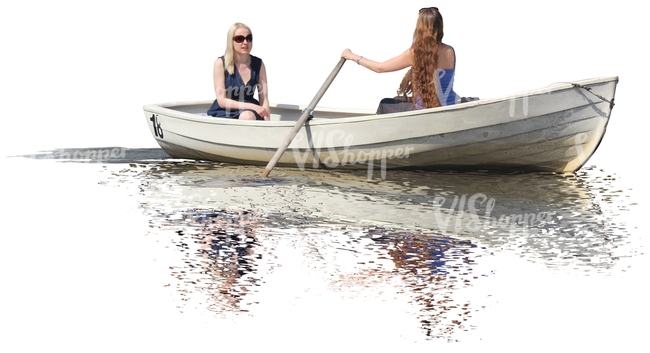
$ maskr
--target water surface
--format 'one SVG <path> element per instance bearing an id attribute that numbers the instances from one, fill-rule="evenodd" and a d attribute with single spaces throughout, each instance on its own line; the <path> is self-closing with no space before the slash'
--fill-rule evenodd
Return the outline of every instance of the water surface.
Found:
<path id="1" fill-rule="evenodd" d="M 98 345 L 111 351 L 130 341 L 163 349 L 217 349 L 216 345 L 244 351 L 274 347 L 295 350 L 371 349 L 408 348 L 424 351 L 437 347 L 460 351 L 489 347 L 513 350 L 520 347 L 558 349 L 617 348 L 642 344 L 643 327 L 630 320 L 632 312 L 647 318 L 646 245 L 641 199 L 630 185 L 609 171 L 587 166 L 575 174 L 531 173 L 480 173 L 389 171 L 385 178 L 368 179 L 365 171 L 275 169 L 269 178 L 260 177 L 262 168 L 170 159 L 158 149 L 120 150 L 113 155 L 88 155 L 89 149 L 75 149 L 8 158 L 5 188 L 12 207 L 4 211 L 8 230 L 3 253 L 4 271 L 11 284 L 4 311 L 16 320 L 16 333 L 31 325 L 58 344 L 71 344 L 73 348 L 97 347 L 96 340 L 109 334 L 117 339 Z"/>

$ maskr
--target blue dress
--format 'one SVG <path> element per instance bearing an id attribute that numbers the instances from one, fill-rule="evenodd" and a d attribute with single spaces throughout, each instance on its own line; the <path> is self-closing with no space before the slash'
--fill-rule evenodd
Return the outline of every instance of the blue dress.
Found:
<path id="1" fill-rule="evenodd" d="M 455 74 L 455 66 L 456 62 L 455 51 L 454 49 L 454 67 L 450 69 L 437 69 L 435 73 L 435 78 L 437 81 L 440 91 L 437 92 L 439 100 L 442 106 L 452 105 L 457 103 L 457 98 L 456 94 L 453 89 L 454 78 Z M 418 96 L 416 107 L 416 109 L 423 109 L 422 104 L 420 99 Z"/>
<path id="2" fill-rule="evenodd" d="M 454 49 L 454 67 L 450 69 L 437 69 L 435 72 L 435 78 L 440 89 L 437 93 L 440 102 L 442 106 L 452 105 L 457 103 L 457 96 L 453 89 L 454 78 L 455 74 L 455 68 L 456 58 Z M 376 114 L 385 114 L 424 109 L 423 108 L 420 97 L 417 97 L 415 105 L 410 99 L 406 100 L 402 97 L 396 97 L 392 98 L 385 98 L 380 101 Z"/>
<path id="3" fill-rule="evenodd" d="M 262 60 L 255 56 L 251 55 L 251 65 L 250 63 L 251 75 L 250 80 L 245 84 L 236 67 L 233 75 L 230 75 L 225 68 L 225 58 L 222 56 L 221 58 L 224 64 L 224 69 L 226 93 L 226 97 L 232 100 L 260 105 L 259 101 L 254 98 L 255 91 L 259 91 L 259 76 L 262 64 Z M 221 108 L 216 99 L 206 114 L 215 117 L 237 119 L 244 110 L 236 110 Z M 248 110 L 254 113 L 258 120 L 265 120 L 253 110 Z"/>

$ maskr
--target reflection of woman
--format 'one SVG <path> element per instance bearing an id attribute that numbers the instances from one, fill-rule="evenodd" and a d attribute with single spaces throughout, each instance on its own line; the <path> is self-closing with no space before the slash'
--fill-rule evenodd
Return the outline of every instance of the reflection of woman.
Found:
<path id="1" fill-rule="evenodd" d="M 258 243 L 253 232 L 246 234 L 234 234 L 228 235 L 224 230 L 220 229 L 209 236 L 205 241 L 202 251 L 209 258 L 224 267 L 225 272 L 230 272 L 235 275 L 240 277 L 254 271 L 254 264 L 251 257 L 253 254 L 253 249 Z"/>
<path id="2" fill-rule="evenodd" d="M 253 44 L 253 36 L 249 27 L 241 23 L 234 23 L 227 33 L 226 54 L 216 59 L 214 65 L 213 75 L 216 98 L 207 115 L 223 118 L 237 118 L 243 120 L 270 120 L 270 111 L 268 97 L 266 68 L 261 59 L 250 54 Z M 257 89 L 259 100 L 254 98 L 254 94 Z"/>
<path id="3" fill-rule="evenodd" d="M 248 276 L 256 272 L 254 248 L 259 244 L 255 230 L 258 225 L 252 214 L 244 211 L 239 213 L 217 212 L 204 214 L 196 218 L 199 224 L 203 226 L 202 233 L 202 244 L 200 252 L 207 261 L 206 269 L 216 285 L 216 305 L 222 308 L 233 309 L 238 309 L 239 302 L 248 290 L 246 286 L 256 285 L 257 279 Z M 241 283 L 244 276 L 249 283 Z"/>
<path id="4" fill-rule="evenodd" d="M 474 262 L 469 257 L 469 248 L 475 247 L 471 242 L 458 240 L 446 237 L 435 237 L 424 234 L 415 234 L 411 232 L 393 232 L 380 229 L 372 229 L 369 233 L 374 241 L 385 249 L 391 257 L 398 271 L 404 274 L 405 281 L 415 295 L 415 300 L 423 306 L 421 322 L 428 336 L 443 336 L 448 335 L 463 322 L 468 319 L 469 309 L 469 304 L 460 305 L 451 298 L 451 290 L 455 287 L 466 286 L 470 280 L 462 276 L 468 276 L 472 269 L 468 266 Z M 449 320 L 452 312 L 457 315 L 455 320 Z"/>
<path id="5" fill-rule="evenodd" d="M 446 263 L 452 257 L 444 254 L 453 248 L 460 247 L 475 247 L 468 241 L 461 241 L 446 237 L 435 237 L 407 232 L 386 233 L 380 232 L 381 236 L 372 238 L 377 242 L 381 244 L 392 244 L 388 252 L 391 256 L 395 264 L 399 268 L 406 269 L 414 273 L 421 273 L 424 268 L 428 269 L 426 273 L 435 274 L 441 274 L 448 273 L 449 269 Z"/>

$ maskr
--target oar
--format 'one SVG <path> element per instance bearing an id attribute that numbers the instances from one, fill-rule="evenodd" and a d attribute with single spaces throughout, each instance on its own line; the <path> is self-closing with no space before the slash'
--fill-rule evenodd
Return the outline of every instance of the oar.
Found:
<path id="1" fill-rule="evenodd" d="M 341 59 L 320 89 L 307 108 L 303 112 L 291 131 L 282 144 L 278 149 L 272 159 L 270 160 L 262 174 L 262 176 L 267 177 L 273 168 L 290 144 L 302 126 L 312 113 L 315 107 L 326 91 L 342 67 L 346 60 L 345 58 L 341 58 Z"/>

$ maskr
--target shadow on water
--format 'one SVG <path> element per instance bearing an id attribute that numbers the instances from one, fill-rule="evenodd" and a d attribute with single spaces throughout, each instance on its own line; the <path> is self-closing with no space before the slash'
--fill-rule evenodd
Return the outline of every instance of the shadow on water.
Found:
<path id="1" fill-rule="evenodd" d="M 471 314 L 481 308 L 481 303 L 460 301 L 455 292 L 491 275 L 490 269 L 480 268 L 481 258 L 500 253 L 515 254 L 547 270 L 607 273 L 613 269 L 621 257 L 631 256 L 626 224 L 617 217 L 634 203 L 616 187 L 616 178 L 602 170 L 587 167 L 574 174 L 523 173 L 387 171 L 385 179 L 368 179 L 366 171 L 306 170 L 276 168 L 270 178 L 260 177 L 263 168 L 171 159 L 160 149 L 137 150 L 104 148 L 60 150 L 20 157 L 68 161 L 127 164 L 103 170 L 109 175 L 100 184 L 107 186 L 129 185 L 138 191 L 133 195 L 149 221 L 153 234 L 180 251 L 182 261 L 169 266 L 176 291 L 186 301 L 203 301 L 207 309 L 219 315 L 245 312 L 253 313 L 265 294 L 265 286 L 278 267 L 288 268 L 286 253 L 299 254 L 294 276 L 302 276 L 327 284 L 329 290 L 356 296 L 375 296 L 389 286 L 399 292 L 392 299 L 415 304 L 418 323 L 428 338 L 453 339 L 455 331 L 472 329 Z"/>
<path id="2" fill-rule="evenodd" d="M 57 160 L 63 162 L 107 163 L 134 163 L 141 162 L 154 163 L 157 161 L 171 160 L 172 158 L 160 148 L 143 148 L 137 149 L 121 147 L 112 147 L 81 148 L 59 148 L 47 151 L 41 151 L 29 154 L 12 156 L 27 158 L 51 160 Z"/>

